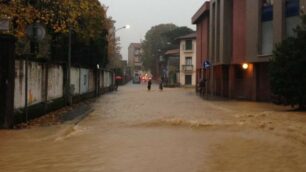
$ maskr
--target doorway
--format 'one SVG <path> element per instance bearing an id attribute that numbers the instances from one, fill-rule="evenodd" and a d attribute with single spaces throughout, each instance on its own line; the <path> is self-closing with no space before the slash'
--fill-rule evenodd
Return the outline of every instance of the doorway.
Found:
<path id="1" fill-rule="evenodd" d="M 192 83 L 192 75 L 185 75 L 185 85 L 191 85 Z"/>

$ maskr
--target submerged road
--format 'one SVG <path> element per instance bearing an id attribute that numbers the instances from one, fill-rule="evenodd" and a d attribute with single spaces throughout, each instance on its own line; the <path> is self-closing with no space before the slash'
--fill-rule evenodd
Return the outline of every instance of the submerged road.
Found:
<path id="1" fill-rule="evenodd" d="M 150 92 L 146 90 L 146 85 L 134 85 L 130 84 L 119 88 L 119 91 L 105 95 L 97 99 L 92 105 L 94 111 L 86 118 L 77 125 L 65 124 L 48 127 L 39 127 L 25 130 L 9 131 L 4 130 L 0 131 L 0 171 L 9 172 L 36 172 L 40 171 L 75 172 L 184 172 L 219 172 L 223 171 L 230 172 L 275 172 L 306 172 L 306 112 L 295 112 L 289 111 L 284 107 L 263 103 L 217 100 L 204 100 L 195 95 L 192 89 L 176 88 L 159 91 L 155 84 Z"/>

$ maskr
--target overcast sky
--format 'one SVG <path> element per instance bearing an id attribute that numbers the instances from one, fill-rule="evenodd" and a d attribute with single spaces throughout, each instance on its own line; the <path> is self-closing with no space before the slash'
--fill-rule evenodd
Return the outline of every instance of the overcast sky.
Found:
<path id="1" fill-rule="evenodd" d="M 102 4 L 104 4 L 109 7 L 108 12 L 108 16 L 111 16 L 116 22 L 115 26 L 118 28 L 128 24 L 132 27 L 129 29 L 124 29 L 117 32 L 116 35 L 120 37 L 120 44 L 122 47 L 121 53 L 123 57 L 123 59 L 127 59 L 128 53 L 128 47 L 130 43 L 139 42 L 144 39 L 144 36 L 149 29 L 153 26 L 163 23 L 172 23 L 178 26 L 186 26 L 191 28 L 195 31 L 195 26 L 191 24 L 191 18 L 196 12 L 203 4 L 206 0 L 100 0 Z"/>

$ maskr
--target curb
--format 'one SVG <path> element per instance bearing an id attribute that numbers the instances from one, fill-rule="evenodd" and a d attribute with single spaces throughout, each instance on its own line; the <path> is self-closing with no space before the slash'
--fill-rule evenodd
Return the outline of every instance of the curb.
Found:
<path id="1" fill-rule="evenodd" d="M 75 122 L 73 122 L 75 126 L 76 125 L 77 125 L 84 119 L 92 112 L 95 111 L 93 109 L 89 109 L 89 110 L 84 113 L 84 114 L 79 117 L 78 116 L 75 120 Z"/>
<path id="2" fill-rule="evenodd" d="M 90 106 L 86 104 L 82 104 L 82 105 L 75 107 L 72 108 L 74 109 L 66 113 L 62 116 L 61 121 L 63 123 L 68 123 L 76 125 L 78 124 L 86 117 L 92 112 L 95 110 L 90 107 Z"/>

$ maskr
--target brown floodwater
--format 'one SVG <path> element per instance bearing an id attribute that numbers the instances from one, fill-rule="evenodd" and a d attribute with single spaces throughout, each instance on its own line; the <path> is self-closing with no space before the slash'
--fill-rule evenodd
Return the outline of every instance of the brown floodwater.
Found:
<path id="1" fill-rule="evenodd" d="M 245 171 L 252 172 L 306 172 L 306 113 L 287 111 L 286 107 L 279 107 L 270 104 L 220 100 L 204 100 L 196 96 L 191 89 L 165 89 L 161 92 L 154 84 L 152 91 L 148 92 L 145 85 L 128 85 L 123 87 L 119 87 L 119 91 L 105 95 L 95 101 L 92 105 L 94 111 L 86 118 L 77 125 L 65 124 L 46 127 L 36 127 L 31 129 L 10 131 L 4 130 L 0 131 L 0 171 L 9 172 L 37 172 L 43 171 L 84 172 L 122 172 L 207 172 L 212 171 L 218 172 L 222 171 L 231 172 Z"/>

